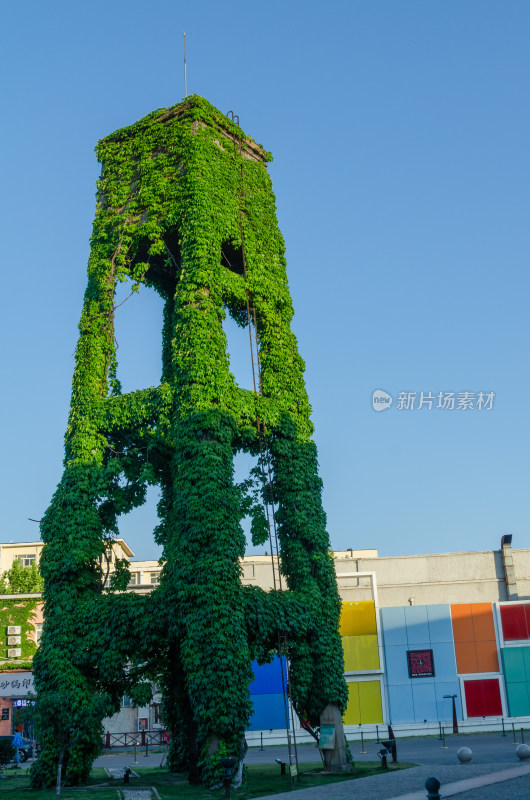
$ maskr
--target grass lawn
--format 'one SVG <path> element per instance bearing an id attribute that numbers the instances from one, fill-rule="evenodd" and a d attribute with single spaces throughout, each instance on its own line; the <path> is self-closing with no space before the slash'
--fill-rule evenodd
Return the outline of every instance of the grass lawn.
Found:
<path id="1" fill-rule="evenodd" d="M 171 775 L 166 768 L 152 767 L 135 767 L 139 777 L 131 779 L 130 788 L 156 786 L 162 800 L 170 800 L 177 797 L 192 800 L 214 800 L 224 798 L 224 789 L 214 792 L 206 788 L 190 786 L 184 775 Z M 291 783 L 288 775 L 281 776 L 279 764 L 253 764 L 247 766 L 245 781 L 241 789 L 232 791 L 233 800 L 248 800 L 262 796 L 291 790 Z M 333 775 L 316 773 L 322 768 L 321 762 L 300 764 L 301 773 L 299 781 L 294 783 L 293 789 L 305 788 L 354 779 L 383 772 L 379 762 L 364 762 L 356 764 L 353 773 Z M 118 800 L 118 790 L 123 788 L 122 781 L 111 781 L 101 767 L 92 771 L 90 788 L 64 788 L 60 796 L 66 800 Z M 55 789 L 43 790 L 32 790 L 29 786 L 29 776 L 26 771 L 10 769 L 3 771 L 7 778 L 0 780 L 0 796 L 6 800 L 51 800 L 56 797 Z M 389 771 L 410 767 L 412 764 L 401 763 L 396 765 L 389 765 Z"/>

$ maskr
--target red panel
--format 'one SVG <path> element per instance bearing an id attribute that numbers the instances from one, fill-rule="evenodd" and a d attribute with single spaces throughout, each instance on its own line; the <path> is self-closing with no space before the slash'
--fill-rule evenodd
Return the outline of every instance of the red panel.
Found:
<path id="1" fill-rule="evenodd" d="M 525 611 L 526 604 L 519 604 L 515 605 L 501 605 L 500 609 L 504 638 L 506 641 L 515 640 L 523 640 L 529 638 Z"/>
<path id="2" fill-rule="evenodd" d="M 464 681 L 464 687 L 468 717 L 497 716 L 502 716 L 502 707 L 499 684 L 499 680 L 495 679 L 471 680 Z"/>

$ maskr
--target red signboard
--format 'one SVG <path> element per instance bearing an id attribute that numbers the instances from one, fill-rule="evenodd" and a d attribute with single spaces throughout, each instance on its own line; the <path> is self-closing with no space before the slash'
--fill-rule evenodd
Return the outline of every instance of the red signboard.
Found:
<path id="1" fill-rule="evenodd" d="M 413 650 L 407 651 L 408 670 L 409 678 L 434 677 L 435 675 L 433 656 L 433 652 L 432 648 L 427 650 Z"/>

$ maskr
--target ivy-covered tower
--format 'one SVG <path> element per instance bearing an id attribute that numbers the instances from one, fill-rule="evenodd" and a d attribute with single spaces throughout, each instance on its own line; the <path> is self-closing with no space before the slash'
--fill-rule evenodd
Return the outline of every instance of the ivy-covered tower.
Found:
<path id="1" fill-rule="evenodd" d="M 175 106 L 155 112 L 99 142 L 97 152 L 102 165 L 67 432 L 64 474 L 41 526 L 45 546 L 41 563 L 45 582 L 46 617 L 43 642 L 35 661 L 43 755 L 34 767 L 34 785 L 48 783 L 64 750 L 67 781 L 84 780 L 98 746 L 101 718 L 114 712 L 124 691 L 141 696 L 148 676 L 163 683 L 165 719 L 174 734 L 170 762 L 174 769 L 188 768 L 191 781 L 212 779 L 220 753 L 236 755 L 251 712 L 249 692 L 252 659 L 271 660 L 281 638 L 289 654 L 291 695 L 298 714 L 317 726 L 324 707 L 345 708 L 346 690 L 338 626 L 340 607 L 325 521 L 301 358 L 290 325 L 293 312 L 287 284 L 284 244 L 276 222 L 274 197 L 266 166 L 270 156 L 227 117 L 196 95 Z M 113 319 L 116 284 L 127 277 L 158 290 L 164 301 L 161 385 L 122 395 L 118 378 Z M 164 566 L 160 585 L 147 598 L 124 593 L 128 572 L 118 569 L 110 585 L 104 581 L 106 542 L 117 533 L 117 517 L 144 502 L 147 484 L 159 484 L 162 495 L 155 538 L 163 547 Z M 250 512 L 255 542 L 264 542 L 271 520 L 277 529 L 284 591 L 267 593 L 240 583 L 240 561 L 246 547 L 240 519 Z M 239 389 L 230 372 L 222 321 L 227 313 L 249 329 L 254 348 L 256 391 Z M 242 448 L 260 459 L 257 483 L 234 484 L 233 455 Z M 50 709 L 67 704 L 68 737 Z M 275 517 L 267 521 L 261 500 Z"/>

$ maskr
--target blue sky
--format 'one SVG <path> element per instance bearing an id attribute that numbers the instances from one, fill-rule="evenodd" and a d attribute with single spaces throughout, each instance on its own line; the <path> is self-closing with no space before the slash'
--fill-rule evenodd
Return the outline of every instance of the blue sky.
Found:
<path id="1" fill-rule="evenodd" d="M 182 32 L 187 33 L 188 91 L 205 97 L 222 111 L 235 110 L 245 131 L 274 153 L 270 171 L 277 198 L 279 224 L 286 241 L 289 282 L 296 312 L 293 325 L 305 361 L 332 547 L 378 548 L 381 555 L 498 548 L 502 533 L 512 533 L 514 547 L 529 547 L 529 376 L 530 112 L 528 103 L 530 6 L 521 0 L 362 0 L 318 2 L 290 0 L 243 6 L 237 2 L 104 1 L 6 4 L 1 13 L 3 157 L 1 207 L 3 271 L 3 379 L 2 540 L 22 541 L 38 537 L 37 525 L 59 480 L 78 322 L 84 289 L 98 167 L 93 148 L 99 138 L 183 97 Z M 118 322 L 120 370 L 125 389 L 158 383 L 160 370 L 159 337 L 161 303 L 145 290 L 121 307 Z M 495 392 L 493 410 L 397 409 L 397 394 L 419 392 Z M 140 559 L 153 557 L 153 503 L 124 521 L 122 531 Z M 393 396 L 393 407 L 379 414 L 372 411 L 371 394 L 379 388 Z M 235 372 L 247 366 L 245 350 L 229 330 Z"/>

